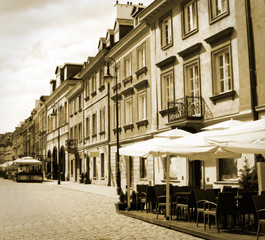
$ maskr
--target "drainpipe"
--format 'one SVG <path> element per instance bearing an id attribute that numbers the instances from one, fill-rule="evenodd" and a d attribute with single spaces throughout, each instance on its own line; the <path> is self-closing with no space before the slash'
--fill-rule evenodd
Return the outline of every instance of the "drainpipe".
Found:
<path id="1" fill-rule="evenodd" d="M 107 95 L 108 103 L 108 141 L 107 139 L 108 145 L 108 186 L 111 186 L 111 157 L 110 140 L 110 85 L 108 82 L 107 86 L 108 84 L 108 88 L 107 92 L 108 91 Z"/>
<path id="2" fill-rule="evenodd" d="M 257 99 L 257 88 L 256 69 L 255 56 L 254 39 L 253 32 L 251 15 L 251 11 L 250 0 L 245 0 L 246 21 L 247 33 L 248 52 L 249 60 L 250 79 L 251 93 L 251 107 L 253 115 L 253 120 L 258 120 L 258 114 L 255 108 L 258 104 Z"/>

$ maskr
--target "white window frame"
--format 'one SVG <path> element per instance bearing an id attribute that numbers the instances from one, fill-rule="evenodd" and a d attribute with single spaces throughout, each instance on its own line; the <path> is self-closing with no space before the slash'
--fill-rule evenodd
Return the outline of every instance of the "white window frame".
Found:
<path id="1" fill-rule="evenodd" d="M 229 0 L 209 0 L 209 10 L 210 22 L 213 22 L 218 19 L 229 14 Z"/>
<path id="2" fill-rule="evenodd" d="M 231 49 L 230 45 L 229 45 L 217 50 L 212 53 L 213 69 L 213 87 L 214 95 L 218 95 L 224 93 L 229 92 L 233 90 L 233 79 L 232 66 Z"/>
<path id="3" fill-rule="evenodd" d="M 140 46 L 137 50 L 138 65 L 138 69 L 140 69 L 146 66 L 146 51 L 145 44 L 144 44 Z"/>
<path id="4" fill-rule="evenodd" d="M 124 72 L 125 78 L 130 77 L 132 74 L 132 57 L 130 53 L 128 56 L 124 58 Z"/>
<path id="5" fill-rule="evenodd" d="M 124 117 L 125 121 L 124 119 L 125 125 L 127 125 L 132 124 L 133 120 L 133 106 L 132 97 L 125 99 L 125 102 L 124 107 L 125 105 Z"/>
<path id="6" fill-rule="evenodd" d="M 197 30 L 198 26 L 197 21 L 197 1 L 195 0 L 191 0 L 193 1 L 190 1 L 183 6 L 183 13 L 182 11 L 183 17 L 183 37 L 184 37 Z"/>
<path id="7" fill-rule="evenodd" d="M 162 103 L 162 110 L 168 109 L 168 102 L 170 101 L 174 101 L 175 99 L 175 90 L 174 75 L 174 71 L 172 70 L 167 72 L 166 72 L 161 75 L 162 86 L 161 90 L 162 89 L 161 97 Z"/>
<path id="8" fill-rule="evenodd" d="M 95 111 L 92 115 L 92 135 L 96 135 L 97 133 L 97 114 Z"/>
<path id="9" fill-rule="evenodd" d="M 86 117 L 86 138 L 90 137 L 90 115 Z"/>
<path id="10" fill-rule="evenodd" d="M 141 91 L 143 92 L 138 93 L 138 98 L 137 96 L 138 102 L 138 121 L 142 121 L 147 119 L 147 96 L 146 91 Z"/>
<path id="11" fill-rule="evenodd" d="M 100 111 L 100 132 L 105 132 L 105 106 L 101 108 Z"/>
<path id="12" fill-rule="evenodd" d="M 171 15 L 168 15 L 168 16 L 162 19 L 161 22 L 161 45 L 162 49 L 166 48 L 172 45 L 173 41 L 172 37 L 173 33 L 172 23 L 172 19 Z"/>

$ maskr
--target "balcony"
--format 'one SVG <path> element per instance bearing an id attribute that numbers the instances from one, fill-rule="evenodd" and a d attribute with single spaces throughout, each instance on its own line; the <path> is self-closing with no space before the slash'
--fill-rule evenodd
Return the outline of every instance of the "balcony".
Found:
<path id="1" fill-rule="evenodd" d="M 170 123 L 175 121 L 186 120 L 200 120 L 208 118 L 211 118 L 212 115 L 204 101 L 201 97 L 197 97 L 185 96 L 185 97 L 172 101 L 168 103 L 168 122 Z"/>

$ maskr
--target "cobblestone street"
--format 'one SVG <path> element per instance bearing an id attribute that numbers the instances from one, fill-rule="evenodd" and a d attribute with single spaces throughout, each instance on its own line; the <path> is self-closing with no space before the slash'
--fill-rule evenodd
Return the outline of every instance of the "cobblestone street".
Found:
<path id="1" fill-rule="evenodd" d="M 8 180 L 0 179 L 0 206 L 1 210 L 0 227 L 0 239 L 199 239 L 189 235 L 171 230 L 117 214 L 114 205 L 116 198 L 111 196 L 82 191 L 64 187 L 48 183 L 18 183 Z"/>

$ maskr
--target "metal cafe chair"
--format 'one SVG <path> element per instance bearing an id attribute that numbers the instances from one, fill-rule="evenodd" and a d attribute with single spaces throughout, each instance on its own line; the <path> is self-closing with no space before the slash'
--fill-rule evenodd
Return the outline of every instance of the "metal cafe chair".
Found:
<path id="1" fill-rule="evenodd" d="M 263 225 L 265 225 L 265 195 L 260 195 L 258 196 L 253 196 L 253 199 L 256 212 L 258 220 L 257 238 L 257 240 L 259 239 L 260 232 L 262 224 Z"/>
<path id="2" fill-rule="evenodd" d="M 205 190 L 194 190 L 195 197 L 196 203 L 197 216 L 196 221 L 196 225 L 198 228 L 198 222 L 200 213 L 203 217 L 204 215 L 204 203 L 208 200 L 207 191 Z"/>

